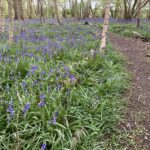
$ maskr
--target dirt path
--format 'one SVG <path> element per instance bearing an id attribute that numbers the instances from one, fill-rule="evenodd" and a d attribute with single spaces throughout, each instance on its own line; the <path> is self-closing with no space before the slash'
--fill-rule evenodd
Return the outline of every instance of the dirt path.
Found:
<path id="1" fill-rule="evenodd" d="M 124 124 L 123 125 L 123 129 L 129 134 L 128 141 L 126 144 L 127 145 L 127 149 L 132 150 L 134 149 L 139 150 L 150 150 L 150 56 L 148 59 L 147 54 L 148 50 L 150 47 L 150 43 L 145 43 L 139 40 L 127 38 L 114 34 L 111 33 L 109 36 L 110 39 L 113 44 L 127 59 L 128 61 L 127 68 L 130 70 L 133 75 L 133 80 L 131 88 L 129 94 L 128 92 L 129 100 L 129 105 L 126 114 L 126 119 Z M 134 143 L 135 147 L 131 146 L 129 142 Z"/>

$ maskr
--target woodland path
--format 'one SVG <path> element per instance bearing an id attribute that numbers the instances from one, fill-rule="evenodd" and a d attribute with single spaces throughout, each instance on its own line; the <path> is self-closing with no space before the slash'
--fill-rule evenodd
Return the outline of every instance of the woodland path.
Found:
<path id="1" fill-rule="evenodd" d="M 126 111 L 125 112 L 125 120 L 123 124 L 121 126 L 123 130 L 129 134 L 128 138 L 128 142 L 126 143 L 125 144 L 128 150 L 150 150 L 150 57 L 147 56 L 149 50 L 150 53 L 150 43 L 145 43 L 140 40 L 128 38 L 117 35 L 113 33 L 110 33 L 109 36 L 110 41 L 111 41 L 117 50 L 122 53 L 125 58 L 127 58 L 127 68 L 131 73 L 133 75 L 133 79 L 131 87 L 128 93 L 127 92 L 127 96 L 129 100 L 129 104 Z M 128 143 L 130 142 L 134 143 L 135 147 L 131 146 L 132 145 Z"/>

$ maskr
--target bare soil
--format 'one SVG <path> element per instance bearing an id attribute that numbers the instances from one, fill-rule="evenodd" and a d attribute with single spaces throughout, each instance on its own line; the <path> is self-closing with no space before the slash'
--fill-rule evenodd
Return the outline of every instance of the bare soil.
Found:
<path id="1" fill-rule="evenodd" d="M 149 54 L 150 50 L 150 43 L 143 42 L 139 39 L 133 39 L 120 36 L 110 32 L 109 37 L 110 39 L 113 44 L 117 49 L 119 51 L 127 58 L 127 67 L 131 73 L 132 73 L 133 77 L 132 85 L 127 95 L 129 101 L 127 109 L 125 112 L 125 120 L 121 125 L 123 132 L 126 132 L 128 136 L 128 140 L 125 144 L 127 150 L 150 150 L 150 58 Z"/>

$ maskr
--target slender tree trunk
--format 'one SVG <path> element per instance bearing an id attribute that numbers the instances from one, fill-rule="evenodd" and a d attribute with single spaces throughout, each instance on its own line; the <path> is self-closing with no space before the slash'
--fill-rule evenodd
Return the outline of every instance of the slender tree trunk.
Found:
<path id="1" fill-rule="evenodd" d="M 33 16 L 33 12 L 32 3 L 33 1 L 32 0 L 28 0 L 29 15 L 28 14 L 29 18 L 30 20 Z"/>
<path id="2" fill-rule="evenodd" d="M 8 4 L 9 14 L 10 23 L 9 28 L 9 40 L 8 38 L 9 44 L 12 44 L 13 42 L 13 0 L 8 0 Z"/>
<path id="3" fill-rule="evenodd" d="M 139 28 L 140 24 L 140 12 L 141 8 L 140 10 L 141 6 L 141 0 L 139 0 L 138 3 L 138 10 L 137 23 L 137 28 Z"/>
<path id="4" fill-rule="evenodd" d="M 4 32 L 4 1 L 2 0 L 0 0 L 0 32 Z"/>
<path id="5" fill-rule="evenodd" d="M 120 0 L 117 0 L 115 5 L 114 18 L 118 18 L 120 16 L 120 12 L 121 2 Z"/>
<path id="6" fill-rule="evenodd" d="M 13 0 L 14 4 L 14 6 L 13 4 L 15 13 L 14 19 L 20 20 L 24 20 L 23 8 L 22 4 L 22 0 Z"/>
<path id="7" fill-rule="evenodd" d="M 135 10 L 138 0 L 134 0 L 134 2 L 131 12 L 132 17 L 133 15 Z"/>
<path id="8" fill-rule="evenodd" d="M 95 15 L 93 10 L 91 5 L 90 7 L 91 13 L 93 18 L 95 19 Z"/>
<path id="9" fill-rule="evenodd" d="M 132 18 L 131 13 L 131 1 L 125 0 L 124 1 L 124 18 L 130 20 Z"/>
<path id="10" fill-rule="evenodd" d="M 86 18 L 90 16 L 90 12 L 91 4 L 91 0 L 87 0 L 84 12 L 83 17 Z"/>
<path id="11" fill-rule="evenodd" d="M 148 15 L 148 19 L 150 19 L 150 0 L 149 2 L 149 6 Z"/>
<path id="12" fill-rule="evenodd" d="M 83 16 L 83 7 L 85 7 L 84 1 L 82 0 L 81 0 L 80 5 L 79 18 L 80 20 Z"/>
<path id="13" fill-rule="evenodd" d="M 113 7 L 110 7 L 111 17 L 114 18 L 114 12 L 112 8 Z"/>
<path id="14" fill-rule="evenodd" d="M 56 14 L 57 20 L 60 26 L 61 25 L 62 25 L 59 15 L 58 6 L 58 4 L 57 0 L 53 0 Z"/>
<path id="15" fill-rule="evenodd" d="M 147 4 L 150 0 L 143 0 L 145 1 L 141 2 L 140 6 L 140 10 L 147 5 Z M 138 11 L 139 7 L 137 6 L 134 12 L 133 16 L 134 18 L 137 17 L 138 13 Z"/>
<path id="16" fill-rule="evenodd" d="M 64 2 L 63 13 L 63 17 L 66 18 L 66 13 L 67 15 L 66 10 L 66 0 Z"/>
<path id="17" fill-rule="evenodd" d="M 40 8 L 39 13 L 40 11 L 40 18 L 41 24 L 44 22 L 42 21 L 47 22 L 45 20 L 43 7 L 43 1 L 41 0 L 39 0 Z"/>
<path id="18" fill-rule="evenodd" d="M 40 0 L 37 0 L 37 15 L 41 14 L 40 13 Z"/>
<path id="19" fill-rule="evenodd" d="M 110 2 L 108 2 L 107 4 L 106 2 L 105 15 L 103 27 L 101 38 L 103 39 L 101 39 L 100 52 L 104 52 L 102 51 L 105 50 L 106 46 L 106 41 L 108 28 L 109 24 L 110 10 Z"/>

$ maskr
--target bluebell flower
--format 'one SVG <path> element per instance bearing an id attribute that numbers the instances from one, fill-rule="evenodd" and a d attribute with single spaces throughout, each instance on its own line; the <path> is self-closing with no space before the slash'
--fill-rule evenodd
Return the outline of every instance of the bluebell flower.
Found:
<path id="1" fill-rule="evenodd" d="M 41 146 L 41 150 L 45 150 L 46 148 L 46 143 L 43 143 Z"/>
<path id="2" fill-rule="evenodd" d="M 50 68 L 50 73 L 53 73 L 53 68 Z"/>
<path id="3" fill-rule="evenodd" d="M 41 100 L 38 104 L 39 108 L 44 107 L 46 104 L 45 100 Z"/>
<path id="4" fill-rule="evenodd" d="M 70 75 L 70 81 L 73 82 L 76 80 L 75 76 L 74 75 Z"/>
<path id="5" fill-rule="evenodd" d="M 54 115 L 52 119 L 52 124 L 56 125 L 56 119 L 57 119 Z"/>
<path id="6" fill-rule="evenodd" d="M 40 47 L 36 47 L 36 51 L 39 51 L 40 49 Z"/>
<path id="7" fill-rule="evenodd" d="M 22 86 L 24 89 L 27 85 L 28 84 L 24 81 L 22 81 Z"/>
<path id="8" fill-rule="evenodd" d="M 69 74 L 70 70 L 69 71 L 69 67 L 65 66 L 64 67 L 65 73 L 68 74 Z"/>
<path id="9" fill-rule="evenodd" d="M 56 77 L 56 81 L 58 81 L 58 79 L 60 78 Z"/>
<path id="10" fill-rule="evenodd" d="M 53 120 L 49 121 L 49 125 L 50 124 L 56 125 L 58 116 L 59 114 L 59 112 L 55 112 L 52 117 L 52 119 Z"/>
<path id="11" fill-rule="evenodd" d="M 11 113 L 10 114 L 10 118 L 13 118 L 14 117 L 14 113 L 15 113 L 13 109 L 12 105 L 9 105 L 8 109 L 7 107 L 7 112 Z"/>
<path id="12" fill-rule="evenodd" d="M 28 53 L 27 56 L 32 57 L 35 55 L 32 53 Z"/>
<path id="13" fill-rule="evenodd" d="M 58 83 L 57 86 L 56 91 L 57 89 L 57 93 L 61 88 L 62 87 L 60 83 Z"/>
<path id="14" fill-rule="evenodd" d="M 43 71 L 42 70 L 41 75 L 45 75 L 46 73 L 47 72 Z"/>
<path id="15" fill-rule="evenodd" d="M 31 70 L 37 70 L 38 68 L 38 66 L 34 65 L 32 65 L 31 68 Z"/>
<path id="16" fill-rule="evenodd" d="M 39 96 L 40 100 L 44 100 L 45 99 L 45 95 L 43 94 L 42 94 Z"/>
<path id="17" fill-rule="evenodd" d="M 23 114 L 27 114 L 25 113 L 30 109 L 30 105 L 31 104 L 27 103 L 24 108 L 23 110 Z"/>
<path id="18" fill-rule="evenodd" d="M 30 69 L 33 74 L 39 67 L 40 66 L 32 65 Z"/>
<path id="19" fill-rule="evenodd" d="M 65 78 L 69 75 L 65 73 L 61 76 L 63 76 L 63 78 Z"/>

